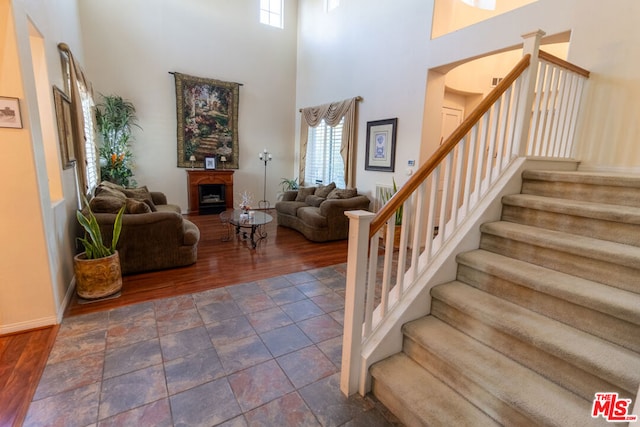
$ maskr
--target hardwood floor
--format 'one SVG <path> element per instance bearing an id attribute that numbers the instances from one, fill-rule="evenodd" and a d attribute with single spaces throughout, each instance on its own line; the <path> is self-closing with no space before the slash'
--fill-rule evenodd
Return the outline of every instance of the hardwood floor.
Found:
<path id="1" fill-rule="evenodd" d="M 309 241 L 296 231 L 276 225 L 275 210 L 269 213 L 274 217 L 274 221 L 266 225 L 267 237 L 259 242 L 254 251 L 249 242 L 235 235 L 235 230 L 231 231 L 230 241 L 225 242 L 220 240 L 227 235 L 227 227 L 220 222 L 218 215 L 186 216 L 199 227 L 201 235 L 198 250 L 198 260 L 193 266 L 139 274 L 123 277 L 123 286 L 122 295 L 116 299 L 81 305 L 75 297 L 65 315 L 69 316 L 102 310 L 153 299 L 162 298 L 271 277 L 346 262 L 347 248 L 347 240 L 324 243 L 314 243 Z"/>
<path id="2" fill-rule="evenodd" d="M 0 426 L 5 427 L 22 425 L 22 421 L 26 415 L 31 399 L 34 394 L 57 333 L 58 326 L 54 326 L 21 333 L 12 334 L 0 337 Z"/>
<path id="3" fill-rule="evenodd" d="M 218 215 L 186 216 L 199 227 L 201 234 L 198 250 L 198 260 L 193 266 L 127 276 L 123 277 L 123 289 L 119 298 L 83 304 L 74 296 L 64 317 L 105 310 L 155 299 L 163 298 L 262 279 L 346 262 L 347 252 L 347 241 L 315 243 L 309 241 L 296 231 L 276 225 L 274 211 L 270 211 L 274 221 L 266 226 L 267 237 L 259 242 L 255 250 L 251 249 L 250 243 L 231 231 L 230 240 L 225 242 L 220 240 L 227 235 L 227 227 L 220 222 Z M 0 337 L 0 427 L 21 425 L 40 378 L 50 350 L 57 334 L 58 326 Z"/>

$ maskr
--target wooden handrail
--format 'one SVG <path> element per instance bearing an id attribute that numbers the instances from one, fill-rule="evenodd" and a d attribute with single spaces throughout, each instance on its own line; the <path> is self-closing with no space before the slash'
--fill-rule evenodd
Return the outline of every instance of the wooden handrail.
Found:
<path id="1" fill-rule="evenodd" d="M 440 146 L 434 153 L 418 170 L 391 198 L 376 215 L 372 221 L 370 227 L 369 238 L 373 237 L 389 219 L 433 171 L 440 163 L 456 146 L 491 107 L 528 67 L 530 63 L 531 55 L 526 53 L 511 71 L 480 103 L 459 126 Z"/>
<path id="2" fill-rule="evenodd" d="M 539 60 L 540 59 L 558 66 L 569 70 L 585 77 L 589 79 L 590 72 L 582 68 L 541 50 L 538 53 Z"/>

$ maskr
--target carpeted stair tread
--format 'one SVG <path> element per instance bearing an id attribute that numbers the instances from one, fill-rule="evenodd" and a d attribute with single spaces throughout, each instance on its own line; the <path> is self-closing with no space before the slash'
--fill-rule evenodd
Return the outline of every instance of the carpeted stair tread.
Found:
<path id="1" fill-rule="evenodd" d="M 427 366 L 423 365 L 426 369 L 437 369 L 434 374 L 456 390 L 474 390 L 470 396 L 465 396 L 487 411 L 500 411 L 494 400 L 498 401 L 523 415 L 530 421 L 530 425 L 563 426 L 575 426 L 608 425 L 601 419 L 591 419 L 590 414 L 590 403 L 511 359 L 475 340 L 432 316 L 427 316 L 408 323 L 403 328 L 406 338 L 416 343 L 418 349 L 425 348 L 429 361 L 421 359 Z M 495 413 L 496 419 L 505 425 L 514 425 L 510 420 L 499 419 Z M 437 356 L 438 364 L 431 358 Z M 445 369 L 438 369 L 440 363 Z"/>
<path id="2" fill-rule="evenodd" d="M 631 206 L 625 206 L 591 202 L 564 199 L 541 196 L 529 194 L 515 194 L 504 196 L 502 200 L 502 205 L 514 206 L 539 210 L 587 218 L 597 219 L 606 221 L 621 222 L 631 224 L 640 224 L 640 208 Z"/>
<path id="3" fill-rule="evenodd" d="M 432 297 L 464 313 L 493 328 L 516 338 L 521 341 L 530 343 L 542 350 L 572 364 L 593 375 L 615 384 L 628 391 L 635 393 L 640 382 L 640 357 L 634 352 L 531 311 L 460 282 L 455 281 L 432 288 Z"/>
<path id="4" fill-rule="evenodd" d="M 439 380 L 403 353 L 398 353 L 372 366 L 371 372 L 375 394 L 378 399 L 395 413 L 406 425 L 445 426 L 499 426 L 499 424 L 475 406 Z M 388 393 L 387 390 L 393 390 L 393 394 Z"/>
<path id="5" fill-rule="evenodd" d="M 636 176 L 618 174 L 577 172 L 543 171 L 525 171 L 522 176 L 523 179 L 521 193 L 569 199 L 640 207 L 640 178 Z"/>
<path id="6" fill-rule="evenodd" d="M 627 291 L 550 269 L 484 250 L 479 249 L 459 254 L 456 259 L 458 263 L 508 280 L 519 285 L 595 310 L 640 326 L 640 294 Z"/>
<path id="7" fill-rule="evenodd" d="M 482 224 L 480 228 L 481 232 L 495 235 L 501 237 L 521 241 L 536 246 L 558 250 L 589 258 L 621 265 L 632 268 L 640 268 L 640 247 L 596 239 L 584 236 L 574 235 L 552 230 L 541 229 L 541 228 L 503 221 Z"/>
<path id="8" fill-rule="evenodd" d="M 522 175 L 523 180 L 533 180 L 555 182 L 579 183 L 591 185 L 638 188 L 640 191 L 640 177 L 636 175 L 590 172 L 568 171 L 525 170 Z"/>

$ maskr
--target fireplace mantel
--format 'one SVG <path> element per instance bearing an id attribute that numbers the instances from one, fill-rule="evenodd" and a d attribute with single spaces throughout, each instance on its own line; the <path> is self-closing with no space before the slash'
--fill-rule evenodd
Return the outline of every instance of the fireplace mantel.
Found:
<path id="1" fill-rule="evenodd" d="M 233 209 L 234 205 L 233 198 L 233 170 L 200 170 L 192 169 L 187 171 L 188 197 L 188 205 L 189 203 L 188 213 L 196 215 L 199 211 L 199 197 L 198 186 L 201 184 L 225 184 L 225 200 L 227 209 Z"/>

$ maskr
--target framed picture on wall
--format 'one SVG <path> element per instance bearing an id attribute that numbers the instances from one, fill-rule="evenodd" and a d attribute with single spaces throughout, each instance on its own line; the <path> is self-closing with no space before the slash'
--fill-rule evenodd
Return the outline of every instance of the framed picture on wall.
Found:
<path id="1" fill-rule="evenodd" d="M 211 170 L 216 169 L 216 157 L 205 157 L 204 160 L 204 166 L 205 170 Z"/>
<path id="2" fill-rule="evenodd" d="M 393 172 L 395 167 L 396 130 L 397 124 L 397 118 L 367 122 L 366 150 L 365 163 L 365 170 Z"/>
<path id="3" fill-rule="evenodd" d="M 0 97 L 0 127 L 7 128 L 16 128 L 21 129 L 22 127 L 19 99 L 11 97 Z"/>
<path id="4" fill-rule="evenodd" d="M 71 103 L 69 98 L 62 90 L 55 86 L 53 87 L 54 99 L 54 103 L 55 107 L 61 158 L 61 162 L 64 169 L 72 167 L 75 160 L 71 119 Z"/>

